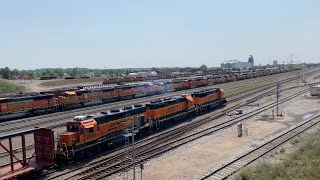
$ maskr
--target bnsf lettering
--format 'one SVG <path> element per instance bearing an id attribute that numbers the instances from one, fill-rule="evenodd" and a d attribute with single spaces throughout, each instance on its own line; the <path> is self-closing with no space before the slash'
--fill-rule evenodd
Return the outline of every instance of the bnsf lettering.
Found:
<path id="1" fill-rule="evenodd" d="M 127 119 L 120 121 L 112 122 L 109 127 L 109 130 L 113 130 L 123 126 L 125 126 L 125 122 L 129 119 Z"/>
<path id="2" fill-rule="evenodd" d="M 116 121 L 118 122 L 114 122 L 110 124 L 110 127 L 113 127 L 118 126 L 122 124 L 122 121 Z"/>

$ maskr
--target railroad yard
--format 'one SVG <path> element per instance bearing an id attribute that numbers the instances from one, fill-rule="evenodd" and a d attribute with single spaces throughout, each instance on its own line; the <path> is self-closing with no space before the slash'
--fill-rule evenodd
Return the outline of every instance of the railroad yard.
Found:
<path id="1" fill-rule="evenodd" d="M 17 162 L 11 168 L 21 172 L 18 165 L 19 161 L 28 161 L 27 157 L 44 158 L 35 154 L 35 149 L 39 148 L 35 142 L 37 129 L 46 128 L 53 132 L 52 139 L 54 147 L 51 151 L 56 159 L 60 157 L 69 158 L 68 162 L 61 166 L 52 162 L 41 169 L 41 173 L 37 172 L 37 178 L 42 179 L 127 179 L 140 178 L 140 174 L 146 179 L 221 179 L 230 178 L 243 167 L 259 159 L 301 132 L 311 127 L 318 128 L 319 114 L 319 99 L 309 96 L 309 86 L 314 83 L 318 83 L 319 70 L 314 68 L 306 71 L 305 82 L 301 82 L 300 70 L 288 72 L 271 74 L 259 77 L 255 77 L 248 75 L 243 79 L 236 81 L 227 79 L 221 83 L 173 91 L 114 102 L 102 103 L 95 105 L 27 117 L 0 122 L 0 131 L 1 143 L 0 156 L 1 160 L 0 164 L 3 169 L 10 169 L 10 162 Z M 125 147 L 123 142 L 116 146 L 112 147 L 112 141 L 107 141 L 111 147 L 101 151 L 102 146 L 94 146 L 88 150 L 98 152 L 85 154 L 86 158 L 73 157 L 69 159 L 76 152 L 61 143 L 64 139 L 63 135 L 74 133 L 68 125 L 68 133 L 63 133 L 67 130 L 66 123 L 73 121 L 74 116 L 85 115 L 93 115 L 97 117 L 104 117 L 106 113 L 112 115 L 113 110 L 129 106 L 137 109 L 134 105 L 141 104 L 152 109 L 150 102 L 155 102 L 168 97 L 180 97 L 179 103 L 186 101 L 188 106 L 192 103 L 197 103 L 197 97 L 209 96 L 212 92 L 216 93 L 214 97 L 218 97 L 207 108 L 200 106 L 193 107 L 177 121 L 167 124 L 164 120 L 151 122 L 147 111 L 143 116 L 145 123 L 139 124 L 140 132 L 135 136 L 134 152 L 130 140 Z M 20 176 L 2 172 L 6 171 L 1 169 L 0 179 L 9 177 L 30 178 L 29 173 Z M 120 120 L 121 130 L 116 131 L 123 137 L 123 126 L 131 127 Z M 140 123 L 140 115 L 133 115 L 134 123 Z M 133 175 L 132 162 L 133 155 L 135 160 L 135 175 Z M 276 91 L 278 85 L 280 97 L 277 104 Z M 85 119 L 77 122 L 92 122 Z M 241 138 L 238 129 L 241 124 Z M 108 120 L 103 122 L 109 123 L 116 120 Z M 76 148 L 72 139 L 72 148 Z M 143 172 L 139 167 L 143 163 Z M 99 112 L 107 112 L 101 116 Z M 93 142 L 86 139 L 85 143 Z M 227 105 L 223 100 L 225 95 Z M 130 118 L 128 112 L 125 118 Z M 103 130 L 103 124 L 98 129 Z M 163 107 L 157 104 L 156 108 Z M 276 114 L 278 104 L 278 117 Z M 40 169 L 36 168 L 30 172 Z M 101 125 L 97 118 L 98 125 Z M 88 128 L 97 126 L 93 125 Z"/>
<path id="2" fill-rule="evenodd" d="M 320 77 L 319 34 L 320 1 L 266 1 L 262 3 L 258 1 L 112 1 L 28 1 L 0 1 L 0 158 L 0 180 L 274 180 L 282 179 L 299 180 L 320 180 Z"/>
<path id="3" fill-rule="evenodd" d="M 303 97 L 307 94 L 303 93 L 280 105 L 284 117 L 272 118 L 272 109 L 265 110 L 253 117 L 242 120 L 244 126 L 247 130 L 247 134 L 240 138 L 237 135 L 237 130 L 235 125 L 229 127 L 219 131 L 214 132 L 191 142 L 144 163 L 143 178 L 146 179 L 200 179 L 213 178 L 209 176 L 211 172 L 214 172 L 222 166 L 255 148 L 273 139 L 289 129 L 309 120 L 310 118 L 318 116 L 319 110 L 318 108 L 319 100 L 309 99 Z M 230 120 L 230 117 L 223 117 L 205 124 L 187 133 L 186 136 L 191 134 L 196 133 L 215 126 L 219 123 Z M 293 95 L 300 92 L 305 89 L 303 87 L 287 91 L 283 94 L 283 98 Z M 266 97 L 255 102 L 254 104 L 266 105 L 274 101 L 274 98 Z M 243 110 L 245 114 L 261 108 L 256 106 L 244 106 Z M 119 173 L 109 178 L 112 179 L 122 179 L 126 177 L 127 173 Z M 218 178 L 223 177 L 223 173 L 214 176 Z M 137 167 L 137 175 L 141 172 Z M 131 171 L 128 176 L 132 178 Z M 230 168 L 227 172 L 231 172 Z"/>

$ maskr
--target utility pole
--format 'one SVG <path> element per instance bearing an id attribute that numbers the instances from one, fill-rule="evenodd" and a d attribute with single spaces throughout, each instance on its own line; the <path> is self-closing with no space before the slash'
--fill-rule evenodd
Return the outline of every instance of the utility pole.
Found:
<path id="1" fill-rule="evenodd" d="M 279 109 L 278 104 L 279 106 L 278 100 L 279 102 L 280 94 L 280 84 L 278 81 L 276 88 L 276 92 L 277 90 L 276 95 L 276 99 L 277 103 L 276 110 L 277 116 L 278 118 Z"/>
<path id="2" fill-rule="evenodd" d="M 135 155 L 134 142 L 135 144 L 134 138 L 135 132 L 134 125 L 134 121 L 132 118 L 131 122 L 132 120 L 132 127 L 131 125 L 132 135 L 132 152 L 133 156 L 132 154 L 133 158 L 132 156 L 133 160 L 133 180 L 137 179 L 134 177 L 136 177 L 135 174 Z"/>
<path id="3" fill-rule="evenodd" d="M 306 83 L 305 75 L 306 67 L 305 69 L 305 64 L 304 62 L 302 69 L 302 83 Z"/>
<path id="4" fill-rule="evenodd" d="M 125 147 L 129 147 L 130 145 L 130 136 L 132 140 L 131 148 L 132 150 L 132 157 L 127 156 L 128 159 L 132 159 L 133 171 L 133 180 L 136 180 L 135 171 L 135 152 L 134 143 L 135 145 L 134 137 L 135 133 L 134 120 L 135 119 L 131 118 L 129 120 L 124 122 L 127 126 L 130 122 L 131 126 L 131 127 L 124 130 L 125 132 L 124 136 L 125 138 Z M 128 178 L 128 170 L 127 172 L 127 180 Z M 129 150 L 128 151 L 129 153 Z"/>

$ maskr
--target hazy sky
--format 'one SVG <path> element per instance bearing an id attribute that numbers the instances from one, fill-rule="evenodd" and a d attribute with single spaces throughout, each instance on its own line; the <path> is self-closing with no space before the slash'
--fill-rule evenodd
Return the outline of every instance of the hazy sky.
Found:
<path id="1" fill-rule="evenodd" d="M 320 1 L 296 0 L 233 0 L 210 0 L 206 1 L 198 0 L 191 1 L 185 0 L 147 0 L 143 1 L 135 0 L 128 1 L 122 0 L 83 1 L 79 0 L 0 0 L 0 67 L 6 66 L 22 69 L 57 67 L 119 68 L 125 67 L 198 66 L 205 64 L 209 66 L 219 66 L 222 61 L 228 59 L 234 59 L 247 60 L 250 54 L 254 56 L 256 64 L 267 64 L 270 58 L 281 61 L 290 59 L 290 54 L 294 54 L 293 60 L 320 62 Z"/>

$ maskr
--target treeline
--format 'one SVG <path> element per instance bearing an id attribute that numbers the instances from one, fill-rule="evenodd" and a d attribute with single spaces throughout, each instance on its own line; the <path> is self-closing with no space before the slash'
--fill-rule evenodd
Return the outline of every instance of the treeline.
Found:
<path id="1" fill-rule="evenodd" d="M 21 74 L 29 74 L 32 72 L 27 70 L 22 70 L 12 69 L 12 70 L 8 67 L 4 67 L 6 68 L 0 68 L 0 77 L 4 79 L 11 79 L 12 77 L 12 75 Z"/>
<path id="2" fill-rule="evenodd" d="M 60 77 L 68 77 L 66 76 L 80 77 L 87 76 L 87 73 L 91 72 L 93 76 L 97 77 L 101 77 L 102 73 L 102 70 L 95 69 L 95 70 L 83 68 L 69 68 L 65 69 L 59 68 L 47 68 L 32 70 L 23 70 L 11 69 L 8 67 L 4 67 L 6 68 L 0 68 L 0 78 L 7 79 L 12 79 L 14 75 L 27 74 L 31 74 L 33 79 L 36 79 L 40 77 L 49 77 L 53 76 Z"/>
<path id="3" fill-rule="evenodd" d="M 31 74 L 33 79 L 36 79 L 42 77 L 50 77 L 54 76 L 63 78 L 64 77 L 68 77 L 72 76 L 77 78 L 90 76 L 91 77 L 107 77 L 124 76 L 130 74 L 128 73 L 133 73 L 141 71 L 153 71 L 157 72 L 157 74 L 161 75 L 166 74 L 170 74 L 174 72 L 189 73 L 195 73 L 199 71 L 205 73 L 209 73 L 225 71 L 238 71 L 241 69 L 235 68 L 226 70 L 221 68 L 212 68 L 214 67 L 209 68 L 205 65 L 201 65 L 200 67 L 172 67 L 150 68 L 136 68 L 114 69 L 99 69 L 77 68 L 46 68 L 31 70 L 23 70 L 11 69 L 8 67 L 0 68 L 0 78 L 7 79 L 11 79 L 13 75 L 22 74 Z M 254 68 L 264 69 L 269 66 L 260 66 Z"/>
<path id="4" fill-rule="evenodd" d="M 156 71 L 159 75 L 164 74 L 170 74 L 173 72 L 188 72 L 193 73 L 197 71 L 203 71 L 204 73 L 212 71 L 208 69 L 206 65 L 203 65 L 199 68 L 188 67 L 182 68 L 178 67 L 150 68 L 137 68 L 115 69 L 99 69 L 77 68 L 46 68 L 31 70 L 23 70 L 11 69 L 8 67 L 0 68 L 0 78 L 7 79 L 12 79 L 13 75 L 26 74 L 31 74 L 33 79 L 36 79 L 40 77 L 53 77 L 51 76 L 60 77 L 69 77 L 71 76 L 76 78 L 89 76 L 92 77 L 107 77 L 124 76 L 130 74 L 128 73 L 133 73 L 141 71 Z M 220 70 L 222 69 L 217 69 Z"/>

